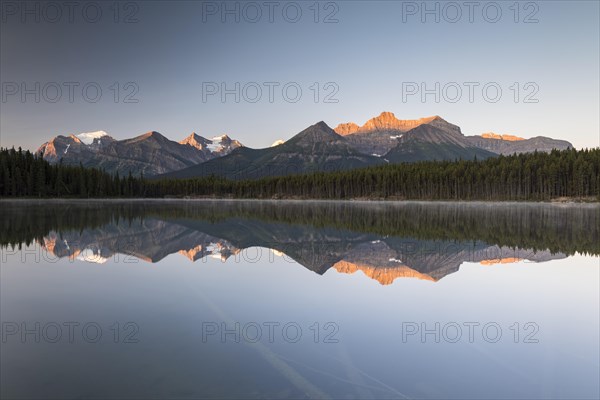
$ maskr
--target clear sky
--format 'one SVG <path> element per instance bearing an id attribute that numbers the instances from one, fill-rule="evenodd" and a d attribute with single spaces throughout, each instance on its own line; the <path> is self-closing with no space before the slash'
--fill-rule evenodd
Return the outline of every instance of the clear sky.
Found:
<path id="1" fill-rule="evenodd" d="M 120 2 L 116 8 L 113 1 L 76 2 L 72 10 L 62 2 L 52 8 L 39 1 L 14 2 L 2 0 L 0 71 L 2 86 L 0 117 L 0 146 L 20 146 L 33 150 L 54 135 L 104 130 L 119 140 L 155 130 L 178 142 L 193 131 L 208 138 L 225 133 L 251 147 L 266 147 L 278 139 L 286 139 L 321 119 L 333 127 L 342 122 L 353 121 L 360 124 L 383 111 L 393 111 L 401 120 L 438 115 L 461 127 L 468 135 L 491 131 L 529 137 L 541 135 L 568 140 L 578 148 L 600 146 L 599 57 L 599 1 L 550 1 L 528 2 L 475 2 L 471 9 L 462 2 L 341 1 L 335 2 L 229 2 L 159 1 Z M 231 90 L 222 100 L 221 85 Z M 298 87 L 303 94 L 293 103 Z M 422 88 L 430 91 L 422 100 Z M 102 95 L 93 102 L 99 87 Z"/>

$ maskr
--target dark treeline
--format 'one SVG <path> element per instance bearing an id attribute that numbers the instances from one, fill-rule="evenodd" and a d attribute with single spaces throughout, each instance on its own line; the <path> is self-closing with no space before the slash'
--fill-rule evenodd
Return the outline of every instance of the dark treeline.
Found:
<path id="1" fill-rule="evenodd" d="M 92 200 L 81 203 L 69 202 L 61 203 L 39 200 L 34 202 L 25 204 L 18 202 L 4 202 L 0 208 L 0 246 L 20 247 L 24 245 L 30 245 L 35 242 L 44 243 L 43 238 L 51 231 L 61 232 L 90 230 L 100 228 L 110 224 L 122 224 L 131 225 L 133 221 L 141 220 L 150 216 L 147 208 L 142 205 L 129 203 L 111 204 L 96 202 Z"/>
<path id="2" fill-rule="evenodd" d="M 28 151 L 1 149 L 0 154 L 0 197 L 123 197 L 206 196 L 244 198 L 295 198 L 340 199 L 363 198 L 445 200 L 546 200 L 562 197 L 600 199 L 600 149 L 553 151 L 549 153 L 532 153 L 498 157 L 480 161 L 432 161 L 378 166 L 364 169 L 267 178 L 256 180 L 232 181 L 217 177 L 179 180 L 148 180 L 143 177 L 125 177 L 113 176 L 98 169 L 49 164 Z"/>
<path id="3" fill-rule="evenodd" d="M 53 165 L 29 151 L 18 150 L 12 149 L 0 149 L 0 197 L 66 197 L 85 198 L 94 197 L 98 198 L 107 197 L 138 197 L 143 195 L 142 187 L 146 184 L 143 177 L 134 178 L 130 175 L 125 177 L 114 176 L 98 169 L 79 166 L 68 166 L 61 163 Z"/>

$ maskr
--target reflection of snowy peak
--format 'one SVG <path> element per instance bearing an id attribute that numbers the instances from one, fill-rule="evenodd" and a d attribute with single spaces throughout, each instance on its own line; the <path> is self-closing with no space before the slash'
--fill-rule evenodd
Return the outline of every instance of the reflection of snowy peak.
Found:
<path id="1" fill-rule="evenodd" d="M 86 248 L 79 253 L 76 257 L 77 260 L 93 263 L 102 264 L 106 263 L 108 260 L 108 258 L 101 256 L 101 249 L 95 250 L 90 248 Z"/>
<path id="2" fill-rule="evenodd" d="M 187 250 L 185 249 L 180 250 L 179 253 L 183 255 L 192 261 L 195 261 L 207 257 L 209 257 L 225 261 L 233 255 L 237 255 L 241 250 L 237 248 L 227 241 L 214 238 L 210 238 L 207 236 L 205 242 Z M 211 242 L 212 239 L 219 240 L 216 242 Z"/>
<path id="3" fill-rule="evenodd" d="M 114 257 L 115 261 L 127 259 L 131 262 L 134 258 L 150 262 L 157 262 L 170 254 L 178 252 L 192 261 L 196 261 L 206 257 L 216 258 L 224 261 L 241 251 L 228 241 L 173 223 L 155 219 L 149 218 L 142 222 L 136 221 L 127 225 L 110 223 L 100 228 L 81 231 L 72 231 L 59 233 L 52 231 L 47 234 L 41 243 L 48 253 L 59 258 L 68 257 L 69 259 L 102 264 Z"/>

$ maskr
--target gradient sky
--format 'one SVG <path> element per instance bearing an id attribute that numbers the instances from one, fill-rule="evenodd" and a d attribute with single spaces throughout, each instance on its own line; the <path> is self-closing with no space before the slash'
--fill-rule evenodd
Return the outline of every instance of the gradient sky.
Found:
<path id="1" fill-rule="evenodd" d="M 278 139 L 286 139 L 321 119 L 333 127 L 342 122 L 353 121 L 360 124 L 383 111 L 393 111 L 401 120 L 437 115 L 460 126 L 466 135 L 491 131 L 529 137 L 541 135 L 568 140 L 578 148 L 600 146 L 599 1 L 545 1 L 520 3 L 519 22 L 514 21 L 513 1 L 498 2 L 503 14 L 495 24 L 485 20 L 482 9 L 488 2 L 480 2 L 469 23 L 468 7 L 462 7 L 462 17 L 455 23 L 444 21 L 455 16 L 455 10 L 440 1 L 440 23 L 430 14 L 424 24 L 420 15 L 403 15 L 407 2 L 348 1 L 320 3 L 319 23 L 314 23 L 313 1 L 289 4 L 286 16 L 293 19 L 296 4 L 303 11 L 298 23 L 287 22 L 281 10 L 290 2 L 276 2 L 273 21 L 269 23 L 268 9 L 261 0 L 262 17 L 254 24 L 243 17 L 253 18 L 256 12 L 240 3 L 240 23 L 230 14 L 223 23 L 220 16 L 202 12 L 213 6 L 223 7 L 222 2 L 164 1 L 131 2 L 138 8 L 134 23 L 122 23 L 125 16 L 135 9 L 120 2 L 119 24 L 114 22 L 113 1 L 95 3 L 103 10 L 99 21 L 93 24 L 82 17 L 82 9 L 90 3 L 77 1 L 72 22 L 64 5 L 60 22 L 51 22 L 56 10 L 41 10 L 39 23 L 33 15 L 12 15 L 13 6 L 34 8 L 43 3 L 2 1 L 0 72 L 3 99 L 0 105 L 0 145 L 34 149 L 55 135 L 104 130 L 119 140 L 155 130 L 178 142 L 193 131 L 207 137 L 226 133 L 250 147 L 266 147 Z M 250 82 L 280 82 L 271 104 L 265 86 L 260 101 L 253 103 L 229 95 L 223 103 L 219 96 L 210 96 L 203 102 L 203 82 L 225 82 L 229 87 Z M 403 100 L 403 82 L 423 82 L 432 89 L 435 83 L 459 82 L 464 95 L 455 103 L 429 95 L 423 103 L 418 95 Z M 63 86 L 62 98 L 53 104 L 42 96 L 38 104 L 30 94 L 22 103 L 21 94 L 9 95 L 10 82 L 34 87 L 36 81 L 42 86 L 55 82 Z M 294 81 L 304 90 L 296 104 L 284 100 L 280 87 Z M 496 81 L 503 91 L 500 100 L 493 104 L 482 97 L 481 86 Z M 85 102 L 80 87 L 95 81 L 103 91 L 98 103 Z M 323 103 L 326 82 L 334 82 L 338 86 L 337 103 Z M 137 103 L 123 103 L 128 81 L 138 86 Z M 538 86 L 537 103 L 524 103 L 528 81 Z M 79 82 L 71 104 L 64 82 Z M 463 82 L 478 82 L 472 103 Z M 319 102 L 315 103 L 310 87 L 317 81 L 321 87 Z M 510 88 L 517 81 L 521 86 L 519 102 L 515 102 Z M 121 88 L 117 103 L 110 88 L 116 81 Z M 335 10 L 336 23 L 323 23 L 324 17 Z M 538 23 L 522 23 L 534 11 Z M 495 10 L 488 9 L 487 18 L 494 18 Z M 48 97 L 54 97 L 54 90 L 49 86 Z M 227 6 L 234 9 L 236 2 L 229 2 Z"/>

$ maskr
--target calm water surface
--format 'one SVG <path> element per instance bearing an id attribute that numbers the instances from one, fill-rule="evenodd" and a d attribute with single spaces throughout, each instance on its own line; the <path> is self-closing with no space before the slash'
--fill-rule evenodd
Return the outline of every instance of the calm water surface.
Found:
<path id="1" fill-rule="evenodd" d="M 1 230 L 0 308 L 2 325 L 0 385 L 2 398 L 368 398 L 600 398 L 599 301 L 600 207 L 596 205 L 505 204 L 182 201 L 128 202 L 0 202 Z"/>

